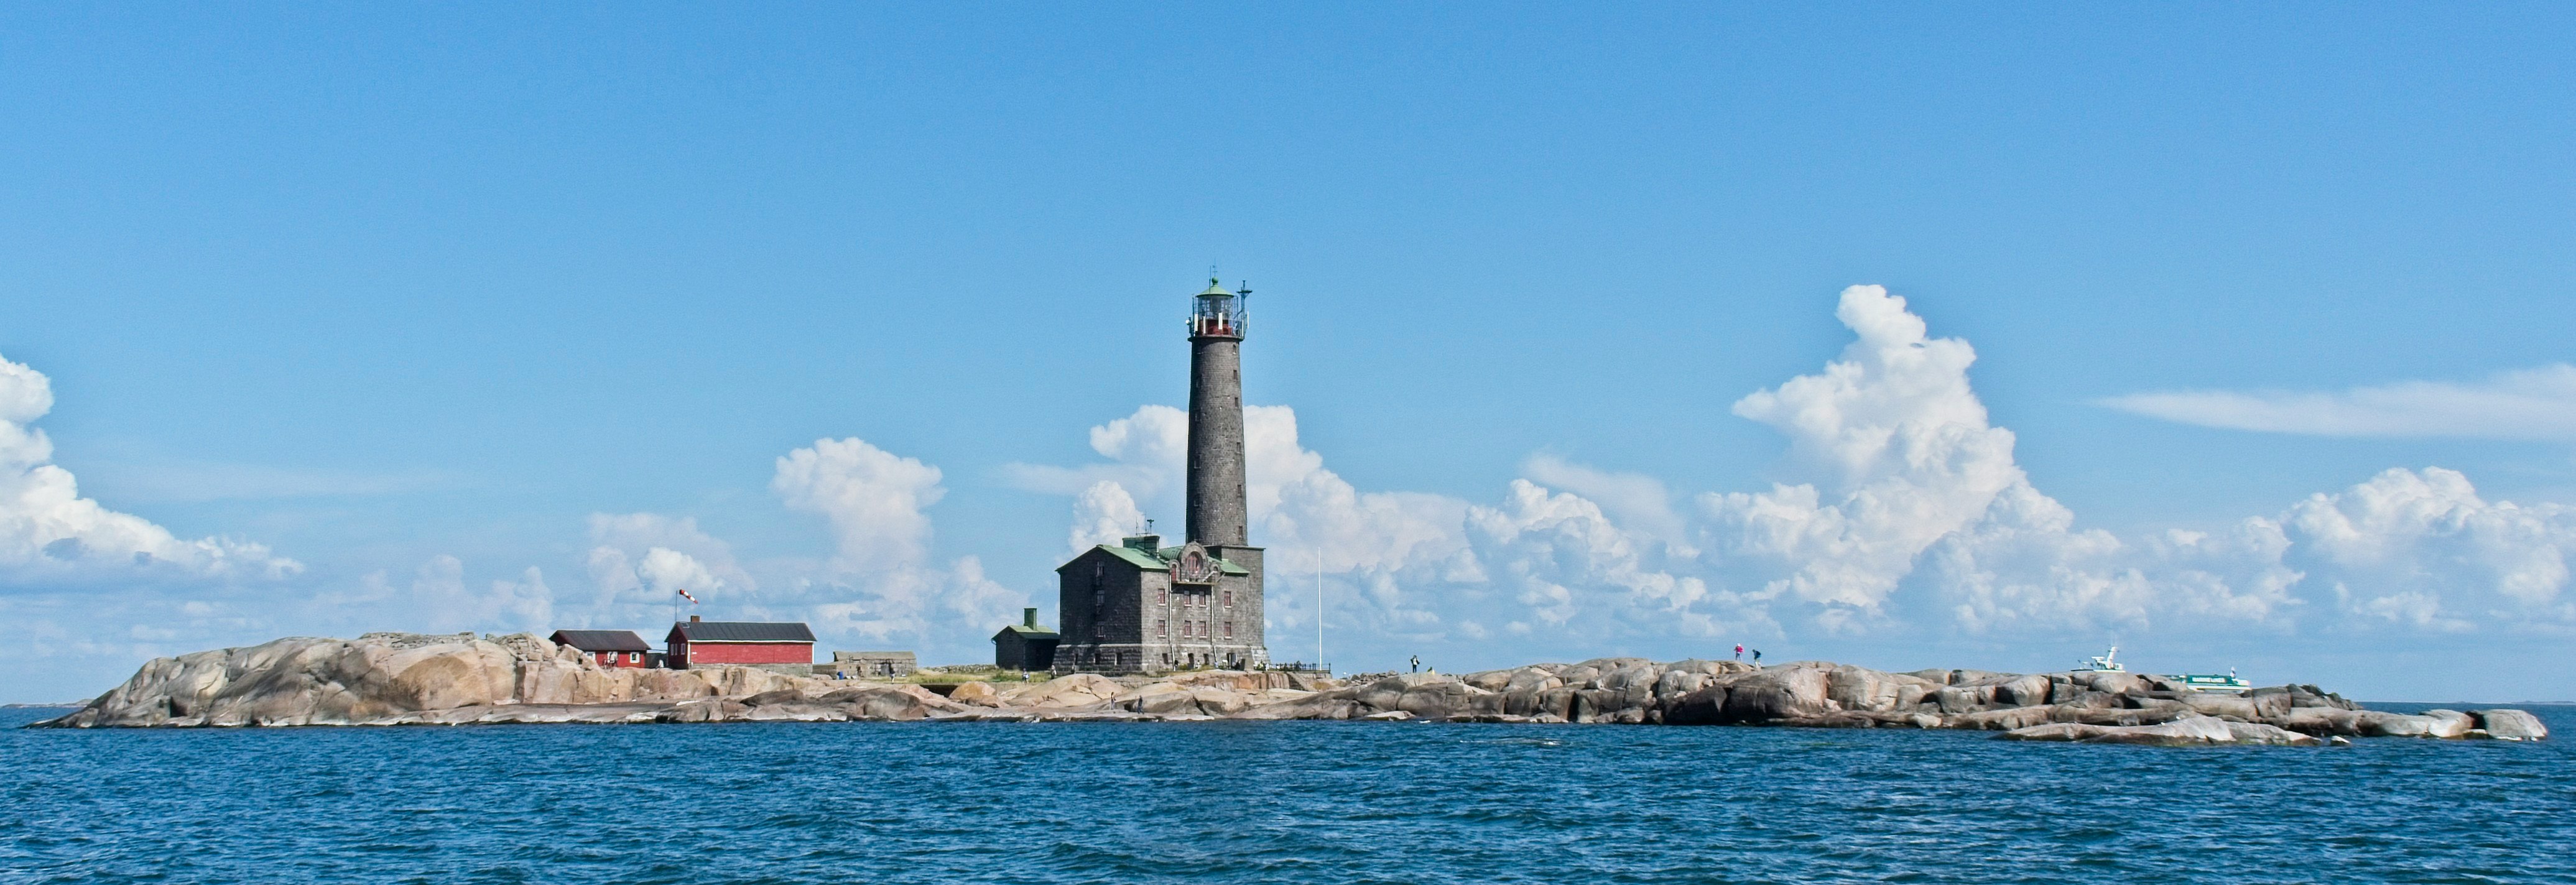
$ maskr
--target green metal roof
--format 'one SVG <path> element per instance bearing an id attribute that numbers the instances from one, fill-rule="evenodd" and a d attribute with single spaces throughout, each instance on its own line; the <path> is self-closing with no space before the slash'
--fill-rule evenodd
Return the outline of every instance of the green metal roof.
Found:
<path id="1" fill-rule="evenodd" d="M 1198 293 L 1197 297 L 1233 297 L 1236 293 L 1225 289 L 1217 279 L 1211 277 L 1211 284 L 1208 290 Z"/>
<path id="2" fill-rule="evenodd" d="M 1168 563 L 1152 553 L 1124 546 L 1101 544 L 1097 548 L 1109 552 L 1118 558 L 1143 569 L 1162 569 L 1168 567 Z"/>
<path id="3" fill-rule="evenodd" d="M 1164 570 L 1179 557 L 1183 547 L 1168 547 L 1151 553 L 1131 547 L 1102 544 L 1096 548 L 1110 553 L 1114 556 L 1141 569 Z M 1237 575 L 1250 575 L 1249 569 L 1220 557 L 1215 559 L 1223 573 Z"/>
<path id="4" fill-rule="evenodd" d="M 1031 638 L 1061 638 L 1057 632 L 1041 628 L 1035 628 L 1017 624 L 1004 626 L 1001 632 L 1016 633 Z"/>

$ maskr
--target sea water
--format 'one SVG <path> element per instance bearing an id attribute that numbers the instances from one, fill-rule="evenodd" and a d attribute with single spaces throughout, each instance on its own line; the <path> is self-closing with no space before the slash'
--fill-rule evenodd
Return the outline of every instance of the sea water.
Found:
<path id="1" fill-rule="evenodd" d="M 2342 748 L 2169 748 L 2013 743 L 1970 732 L 1692 727 L 1298 722 L 1115 724 L 891 723 L 134 730 L 0 730 L 0 882 L 983 882 L 1608 883 L 1721 882 L 2576 882 L 2576 709 L 2532 707 L 2563 739 L 2536 744 L 2375 738 Z M 50 713 L 5 710 L 0 725 L 17 726 Z"/>

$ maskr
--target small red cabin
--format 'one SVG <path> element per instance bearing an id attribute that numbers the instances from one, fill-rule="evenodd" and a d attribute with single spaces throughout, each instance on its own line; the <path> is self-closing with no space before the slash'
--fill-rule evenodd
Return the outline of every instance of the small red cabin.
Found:
<path id="1" fill-rule="evenodd" d="M 618 630 L 558 630 L 548 640 L 559 645 L 570 646 L 592 656 L 593 660 L 604 667 L 644 668 L 648 666 L 650 647 L 634 631 Z"/>
<path id="2" fill-rule="evenodd" d="M 673 669 L 722 664 L 759 665 L 812 665 L 816 639 L 805 623 L 706 622 L 693 615 L 689 621 L 676 623 L 666 638 L 667 666 Z"/>

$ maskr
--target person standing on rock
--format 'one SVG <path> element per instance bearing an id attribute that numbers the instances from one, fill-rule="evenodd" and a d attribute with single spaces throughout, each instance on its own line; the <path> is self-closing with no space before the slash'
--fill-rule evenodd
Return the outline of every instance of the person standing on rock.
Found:
<path id="1" fill-rule="evenodd" d="M 1752 652 L 1752 661 L 1758 666 L 1762 656 L 1761 651 L 1755 648 Z"/>
<path id="2" fill-rule="evenodd" d="M 1413 672 L 1418 673 L 1420 670 L 1420 660 L 1418 655 L 1410 656 L 1410 664 Z"/>
<path id="3" fill-rule="evenodd" d="M 1744 644 L 1738 643 L 1734 649 L 1734 658 L 1737 660 L 1742 660 L 1746 650 Z"/>

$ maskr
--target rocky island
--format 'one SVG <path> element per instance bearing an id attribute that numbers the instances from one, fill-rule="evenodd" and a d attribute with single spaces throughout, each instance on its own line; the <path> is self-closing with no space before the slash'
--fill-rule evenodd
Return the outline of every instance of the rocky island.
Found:
<path id="1" fill-rule="evenodd" d="M 2174 745 L 2233 744 L 2311 745 L 2357 737 L 2544 739 L 2548 731 L 2534 715 L 2513 709 L 2376 712 L 2310 685 L 2261 688 L 2239 695 L 2196 691 L 2159 676 L 2121 672 L 2003 673 L 1972 670 L 1881 671 L 1824 661 L 1757 667 L 1737 661 L 1600 659 L 1453 675 L 1407 674 L 1344 682 L 1296 672 L 1210 670 L 1154 676 L 1075 674 L 1034 682 L 967 681 L 934 685 L 813 678 L 732 665 L 688 670 L 605 668 L 577 651 L 529 634 L 489 637 L 377 633 L 355 639 L 293 638 L 150 661 L 124 684 L 67 715 L 30 726 L 63 728 L 812 721 L 973 721 L 1096 722 L 1235 720 L 1398 720 L 1507 723 L 1596 723 L 1984 730 L 2015 740 Z"/>

